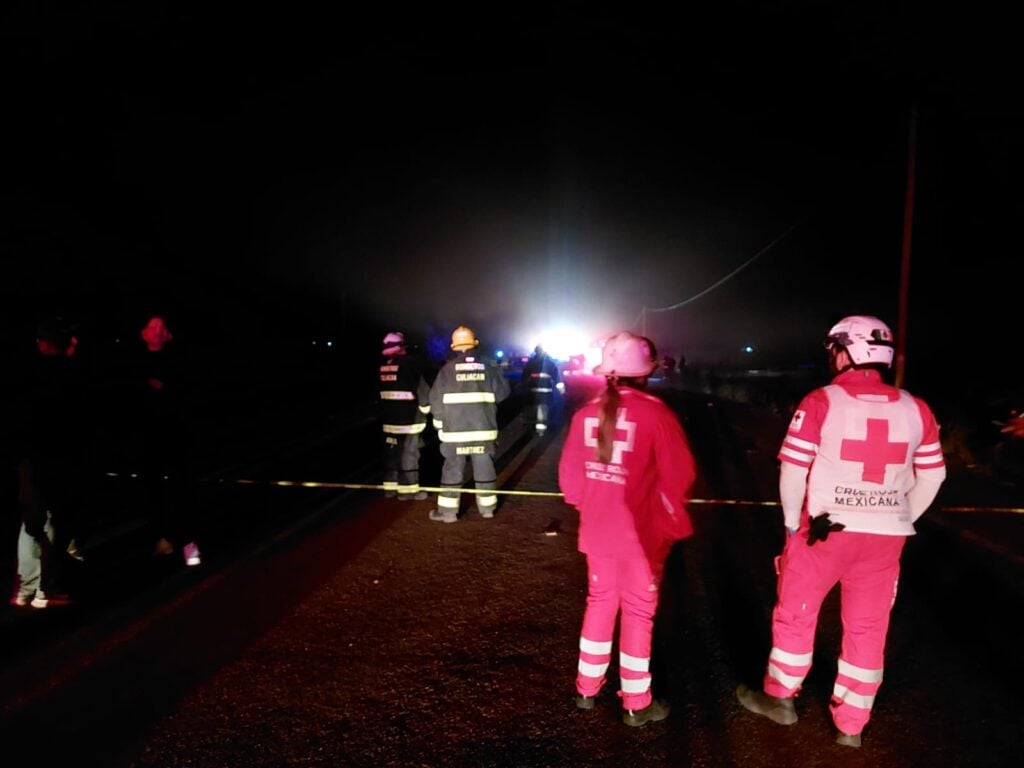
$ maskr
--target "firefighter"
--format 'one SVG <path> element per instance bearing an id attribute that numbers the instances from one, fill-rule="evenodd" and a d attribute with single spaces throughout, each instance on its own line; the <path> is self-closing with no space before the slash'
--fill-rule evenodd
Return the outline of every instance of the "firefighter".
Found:
<path id="1" fill-rule="evenodd" d="M 458 522 L 460 495 L 467 459 L 471 460 L 476 491 L 496 491 L 496 475 L 494 463 L 498 434 L 497 405 L 510 395 L 510 385 L 499 368 L 480 359 L 473 351 L 479 343 L 472 330 L 465 326 L 458 326 L 451 335 L 451 348 L 456 354 L 440 370 L 430 391 L 430 406 L 438 433 L 443 461 L 441 481 L 442 490 L 437 499 L 438 508 L 429 513 L 430 520 L 447 523 Z M 497 504 L 497 495 L 493 493 L 476 493 L 476 506 L 483 518 L 493 518 Z"/>
<path id="2" fill-rule="evenodd" d="M 423 441 L 422 434 L 426 427 L 426 416 L 430 411 L 429 397 L 430 389 L 424 377 L 422 361 L 417 357 L 408 354 L 403 333 L 393 330 L 384 336 L 379 378 L 380 414 L 385 445 L 384 496 L 402 501 L 427 499 L 427 493 L 419 487 L 419 462 Z"/>
<path id="3" fill-rule="evenodd" d="M 840 584 L 842 642 L 830 708 L 839 744 L 858 748 L 883 676 L 883 657 L 891 609 L 895 600 L 901 553 L 907 536 L 915 534 L 914 523 L 930 506 L 946 476 L 936 420 L 925 401 L 883 382 L 882 371 L 891 367 L 894 354 L 893 334 L 887 325 L 874 316 L 849 316 L 830 328 L 825 343 L 833 382 L 808 393 L 797 407 L 779 452 L 781 463 L 779 489 L 787 537 L 781 557 L 776 558 L 777 598 L 772 617 L 772 645 L 761 692 L 740 684 L 736 693 L 743 707 L 785 726 L 797 722 L 794 700 L 810 670 L 819 608 L 834 585 Z"/>
<path id="4" fill-rule="evenodd" d="M 538 437 L 544 436 L 548 428 L 552 402 L 555 391 L 561 391 L 564 387 L 559 376 L 558 366 L 547 354 L 541 345 L 537 345 L 532 356 L 523 368 L 522 375 L 522 383 L 525 395 L 524 419 L 527 425 L 532 424 Z"/>

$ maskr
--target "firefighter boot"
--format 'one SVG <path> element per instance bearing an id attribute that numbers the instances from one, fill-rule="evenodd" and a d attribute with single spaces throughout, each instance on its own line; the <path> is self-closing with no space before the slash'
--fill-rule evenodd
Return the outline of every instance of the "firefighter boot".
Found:
<path id="1" fill-rule="evenodd" d="M 668 704 L 659 700 L 652 699 L 648 706 L 640 710 L 625 710 L 623 714 L 623 721 L 626 725 L 635 727 L 644 725 L 649 722 L 655 722 L 663 720 L 669 715 L 669 708 Z"/>
<path id="2" fill-rule="evenodd" d="M 742 683 L 736 690 L 738 700 L 746 709 L 757 714 L 762 715 L 781 725 L 791 725 L 797 722 L 797 718 L 793 698 L 777 698 L 751 689 Z"/>

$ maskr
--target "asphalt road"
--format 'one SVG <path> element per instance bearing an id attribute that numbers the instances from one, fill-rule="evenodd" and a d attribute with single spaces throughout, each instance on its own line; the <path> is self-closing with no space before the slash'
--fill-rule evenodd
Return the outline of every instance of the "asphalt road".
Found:
<path id="1" fill-rule="evenodd" d="M 888 644 L 886 677 L 860 751 L 835 746 L 827 708 L 839 639 L 838 603 L 830 596 L 819 627 L 814 666 L 796 707 L 801 721 L 788 729 L 749 714 L 734 701 L 738 682 L 757 684 L 767 655 L 774 580 L 771 563 L 783 540 L 775 493 L 777 424 L 764 411 L 690 395 L 666 393 L 682 413 L 701 466 L 694 538 L 677 546 L 668 563 L 655 634 L 654 688 L 673 708 L 668 720 L 639 729 L 625 727 L 611 685 L 590 713 L 573 707 L 577 639 L 585 592 L 585 565 L 575 547 L 576 513 L 552 496 L 506 495 L 494 520 L 483 520 L 470 508 L 455 526 L 428 521 L 431 501 L 400 503 L 373 492 L 230 485 L 218 489 L 218 501 L 235 521 L 256 510 L 267 520 L 289 521 L 209 558 L 201 568 L 159 574 L 129 597 L 92 606 L 62 625 L 48 609 L 10 621 L 10 633 L 37 648 L 6 648 L 1 683 L 4 742 L 31 745 L 35 765 L 79 762 L 107 766 L 618 766 L 626 763 L 707 766 L 1018 766 L 1024 712 L 1018 695 L 1024 676 L 1015 638 L 1023 601 L 1016 560 L 1020 518 L 1003 516 L 997 535 L 964 536 L 956 515 L 929 512 L 908 546 Z M 560 434 L 519 442 L 511 436 L 500 480 L 503 490 L 555 491 Z M 265 473 L 332 466 L 338 446 L 327 443 L 316 453 Z M 724 498 L 767 502 L 762 506 L 713 503 Z"/>

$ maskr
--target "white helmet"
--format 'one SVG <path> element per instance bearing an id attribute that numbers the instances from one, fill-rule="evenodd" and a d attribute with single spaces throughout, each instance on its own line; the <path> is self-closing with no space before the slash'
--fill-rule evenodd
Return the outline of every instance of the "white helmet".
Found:
<path id="1" fill-rule="evenodd" d="M 600 364 L 593 369 L 594 374 L 610 376 L 635 377 L 648 376 L 656 367 L 656 353 L 650 339 L 624 331 L 606 340 L 602 348 L 602 359 Z"/>
<path id="2" fill-rule="evenodd" d="M 404 335 L 400 332 L 394 331 L 388 333 L 383 340 L 383 346 L 382 355 L 391 355 L 399 353 L 404 349 L 405 344 Z"/>
<path id="3" fill-rule="evenodd" d="M 873 316 L 847 316 L 837 323 L 829 330 L 825 343 L 827 349 L 837 345 L 845 349 L 854 365 L 880 364 L 890 368 L 894 357 L 894 344 L 892 331 L 885 323 Z"/>

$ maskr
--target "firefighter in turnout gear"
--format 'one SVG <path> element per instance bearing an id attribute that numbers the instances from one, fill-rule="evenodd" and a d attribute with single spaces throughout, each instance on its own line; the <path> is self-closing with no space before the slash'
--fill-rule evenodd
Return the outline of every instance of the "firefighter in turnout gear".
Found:
<path id="1" fill-rule="evenodd" d="M 468 458 L 472 463 L 477 509 L 483 518 L 493 517 L 497 504 L 497 494 L 478 492 L 496 490 L 496 476 L 494 458 L 498 436 L 497 405 L 510 395 L 510 386 L 499 368 L 480 359 L 473 351 L 479 343 L 472 330 L 460 325 L 452 332 L 451 347 L 456 353 L 440 370 L 430 391 L 430 404 L 435 426 L 438 431 L 443 462 L 441 481 L 442 490 L 437 499 L 438 508 L 430 512 L 430 520 L 448 523 L 457 523 L 461 490 Z"/>
<path id="2" fill-rule="evenodd" d="M 560 391 L 564 386 L 560 381 L 558 366 L 547 354 L 541 345 L 536 345 L 533 355 L 524 367 L 522 373 L 522 384 L 525 396 L 524 419 L 528 427 L 532 424 L 538 436 L 543 436 L 547 431 L 550 421 L 551 407 L 555 391 Z"/>
<path id="3" fill-rule="evenodd" d="M 419 484 L 419 469 L 420 453 L 423 446 L 422 434 L 426 426 L 426 414 L 430 413 L 429 396 L 430 390 L 423 374 L 423 365 L 420 359 L 407 353 L 404 336 L 401 332 L 390 332 L 383 339 L 382 360 L 379 371 L 380 414 L 385 443 L 384 481 L 385 497 L 397 496 L 399 500 L 422 500 L 427 498 L 427 493 L 421 490 Z"/>
<path id="4" fill-rule="evenodd" d="M 736 693 L 743 707 L 785 726 L 797 722 L 794 700 L 811 668 L 817 620 L 823 601 L 837 583 L 840 587 L 842 642 L 830 707 L 839 745 L 858 747 L 883 678 L 883 657 L 891 610 L 895 601 L 901 554 L 907 536 L 915 534 L 914 522 L 929 508 L 946 476 L 937 423 L 926 402 L 882 381 L 882 370 L 891 367 L 894 351 L 892 333 L 886 324 L 872 316 L 849 316 L 832 327 L 825 340 L 833 382 L 806 395 L 796 409 L 778 455 L 781 462 L 779 489 L 787 536 L 782 555 L 776 559 L 777 597 L 772 619 L 772 645 L 761 692 L 740 684 Z"/>

